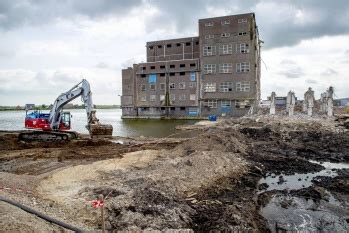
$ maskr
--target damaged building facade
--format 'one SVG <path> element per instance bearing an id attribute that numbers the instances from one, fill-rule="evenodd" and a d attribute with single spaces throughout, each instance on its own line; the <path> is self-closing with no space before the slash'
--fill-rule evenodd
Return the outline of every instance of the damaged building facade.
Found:
<path id="1" fill-rule="evenodd" d="M 199 118 L 214 114 L 221 116 L 240 116 L 246 114 L 252 106 L 258 104 L 260 97 L 260 43 L 254 13 L 245 14 L 203 19 L 199 19 L 199 37 L 193 37 L 147 42 L 146 47 L 147 61 L 122 70 L 122 88 L 121 105 L 123 118 Z"/>

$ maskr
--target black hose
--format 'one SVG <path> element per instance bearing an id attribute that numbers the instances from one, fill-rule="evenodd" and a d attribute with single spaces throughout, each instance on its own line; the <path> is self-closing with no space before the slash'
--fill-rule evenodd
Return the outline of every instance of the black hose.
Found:
<path id="1" fill-rule="evenodd" d="M 74 226 L 70 225 L 59 220 L 53 218 L 45 214 L 39 212 L 33 209 L 23 205 L 19 203 L 8 199 L 2 196 L 0 196 L 0 201 L 2 201 L 15 206 L 29 213 L 37 216 L 49 222 L 53 223 L 70 230 L 77 232 L 87 232 L 83 230 Z"/>

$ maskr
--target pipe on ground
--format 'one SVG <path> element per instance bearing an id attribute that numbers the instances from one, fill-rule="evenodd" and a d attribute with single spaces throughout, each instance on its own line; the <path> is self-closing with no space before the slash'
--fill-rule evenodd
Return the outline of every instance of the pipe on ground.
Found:
<path id="1" fill-rule="evenodd" d="M 2 196 L 0 196 L 0 201 L 2 201 L 15 206 L 29 213 L 34 215 L 47 221 L 55 224 L 67 229 L 77 232 L 87 232 L 81 229 L 53 218 L 45 214 L 39 212 L 29 207 L 23 205 L 19 203 L 12 200 L 6 198 Z"/>

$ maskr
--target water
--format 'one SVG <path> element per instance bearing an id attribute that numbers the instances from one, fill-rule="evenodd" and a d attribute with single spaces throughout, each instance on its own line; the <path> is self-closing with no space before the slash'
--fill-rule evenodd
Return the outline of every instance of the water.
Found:
<path id="1" fill-rule="evenodd" d="M 139 136 L 162 137 L 166 137 L 170 135 L 174 137 L 189 137 L 194 135 L 195 133 L 184 132 L 175 130 L 176 125 L 193 124 L 198 121 L 192 120 L 139 120 L 121 119 L 122 114 L 121 109 L 97 109 L 97 116 L 102 124 L 111 124 L 113 127 L 113 136 Z M 0 111 L 0 130 L 24 130 L 24 125 L 25 111 Z M 87 123 L 86 112 L 84 109 L 75 109 L 73 110 L 66 110 L 71 112 L 72 118 L 72 130 L 81 133 L 89 133 L 85 127 Z"/>
<path id="2" fill-rule="evenodd" d="M 270 201 L 265 207 L 261 208 L 260 213 L 264 218 L 268 220 L 269 227 L 272 232 L 278 232 L 277 228 L 286 230 L 290 232 L 349 232 L 349 225 L 344 216 L 348 216 L 349 212 L 345 205 L 336 199 L 333 194 L 326 190 L 324 200 L 327 196 L 327 201 L 323 200 L 318 200 L 315 202 L 311 199 L 307 199 L 300 197 L 294 197 L 289 194 L 281 193 L 274 195 Z M 308 187 L 312 185 L 312 179 L 318 176 L 325 176 L 334 177 L 338 175 L 336 169 L 349 169 L 349 163 L 342 163 L 320 162 L 310 160 L 310 162 L 320 164 L 325 168 L 318 172 L 302 174 L 286 175 L 282 174 L 283 178 L 286 182 L 279 182 L 279 177 L 274 174 L 269 174 L 266 178 L 262 178 L 259 182 L 259 184 L 266 183 L 270 186 L 266 190 L 296 190 Z"/>
<path id="3" fill-rule="evenodd" d="M 276 222 L 278 225 L 279 230 L 283 229 L 289 232 L 348 232 L 349 228 L 349 225 L 346 221 L 345 217 L 349 212 L 338 202 L 328 202 L 321 200 L 317 203 L 310 199 L 307 200 L 303 198 L 281 195 L 275 195 L 265 207 L 261 209 L 261 215 L 267 219 L 268 221 L 271 232 L 281 232 L 276 229 Z M 281 203 L 289 203 L 287 208 L 282 207 Z"/>
<path id="4" fill-rule="evenodd" d="M 334 177 L 338 175 L 336 169 L 342 169 L 349 168 L 349 164 L 345 163 L 339 163 L 323 162 L 311 161 L 309 162 L 320 164 L 326 168 L 318 172 L 308 173 L 303 174 L 297 173 L 293 175 L 289 175 L 281 174 L 281 175 L 285 181 L 283 182 L 279 182 L 280 175 L 270 174 L 266 177 L 261 179 L 258 184 L 267 183 L 268 185 L 267 191 L 272 190 L 280 190 L 289 189 L 287 190 L 306 188 L 312 185 L 312 179 L 318 176 L 323 176 Z"/>

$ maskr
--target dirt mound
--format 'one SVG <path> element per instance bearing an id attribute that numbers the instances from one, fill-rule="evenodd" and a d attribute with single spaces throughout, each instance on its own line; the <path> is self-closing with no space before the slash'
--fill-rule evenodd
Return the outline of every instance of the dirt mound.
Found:
<path id="1" fill-rule="evenodd" d="M 0 222 L 1 232 L 14 232 L 18 233 L 31 232 L 43 233 L 50 232 L 62 232 L 65 230 L 62 228 L 57 226 L 40 219 L 35 216 L 28 213 L 22 210 L 17 207 L 1 202 L 0 203 Z"/>
<path id="2" fill-rule="evenodd" d="M 218 129 L 210 129 L 201 132 L 196 138 L 190 139 L 183 143 L 178 146 L 174 149 L 174 153 L 182 155 L 189 154 L 196 151 L 217 151 L 239 153 L 246 154 L 247 152 L 246 138 L 241 134 L 235 130 L 227 129 L 222 131 Z"/>
<path id="3" fill-rule="evenodd" d="M 118 179 L 123 179 L 119 183 L 124 185 L 121 192 L 125 193 L 111 199 L 112 204 L 108 208 L 109 212 L 112 216 L 108 224 L 114 229 L 122 230 L 129 229 L 143 229 L 147 228 L 156 229 L 172 228 L 176 229 L 191 228 L 195 229 L 199 221 L 197 216 L 206 211 L 202 204 L 197 203 L 203 190 L 221 190 L 227 184 L 219 181 L 230 179 L 228 180 L 236 182 L 246 171 L 246 163 L 241 157 L 246 150 L 246 146 L 243 140 L 240 140 L 236 137 L 244 138 L 239 132 L 216 132 L 213 130 L 207 130 L 197 137 L 189 140 L 181 144 L 169 151 L 165 152 L 148 166 L 140 170 L 129 171 L 129 175 L 125 176 L 119 173 L 115 174 L 108 174 Z M 235 223 L 226 218 L 223 222 L 233 227 Z M 218 226 L 213 215 L 210 215 L 211 219 L 209 220 L 213 225 Z M 246 222 L 246 215 L 240 216 L 240 222 Z"/>
<path id="4" fill-rule="evenodd" d="M 339 175 L 333 178 L 331 177 L 319 176 L 315 178 L 314 179 L 312 182 L 317 185 L 325 188 L 332 191 L 345 194 L 349 194 L 349 169 L 344 169 L 339 171 L 338 170 Z"/>
<path id="5" fill-rule="evenodd" d="M 120 196 L 120 198 L 114 198 L 108 207 L 108 212 L 111 220 L 109 223 L 113 229 L 136 229 L 134 228 L 143 229 L 163 229 L 167 228 L 178 229 L 185 228 L 190 225 L 192 221 L 190 216 L 196 212 L 184 201 L 180 199 L 176 194 L 168 192 L 164 192 L 153 187 L 146 182 L 145 182 L 124 196 Z"/>

